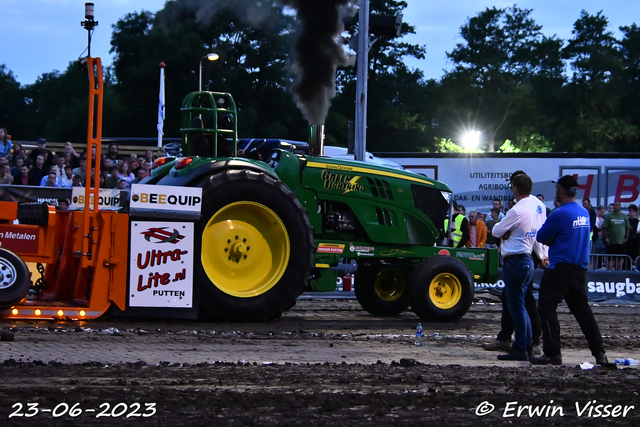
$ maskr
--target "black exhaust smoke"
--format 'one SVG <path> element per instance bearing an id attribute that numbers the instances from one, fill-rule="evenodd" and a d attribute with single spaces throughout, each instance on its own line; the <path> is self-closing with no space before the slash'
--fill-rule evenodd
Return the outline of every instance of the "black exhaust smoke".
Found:
<path id="1" fill-rule="evenodd" d="M 294 47 L 294 71 L 296 75 L 296 79 L 292 87 L 295 101 L 310 125 L 323 125 L 331 104 L 330 100 L 335 96 L 335 78 L 337 65 L 350 65 L 344 46 L 339 41 L 338 36 L 344 31 L 342 16 L 355 14 L 355 6 L 359 0 L 277 0 L 283 5 L 294 8 L 297 12 L 297 19 L 300 23 L 299 34 Z"/>

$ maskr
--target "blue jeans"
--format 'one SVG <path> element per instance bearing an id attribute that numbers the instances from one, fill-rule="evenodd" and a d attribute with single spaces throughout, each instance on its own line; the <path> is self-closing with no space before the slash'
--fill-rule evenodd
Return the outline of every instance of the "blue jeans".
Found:
<path id="1" fill-rule="evenodd" d="M 525 295 L 528 284 L 532 278 L 534 266 L 532 258 L 530 254 L 517 254 L 519 255 L 508 256 L 504 258 L 503 276 L 507 301 L 507 305 L 513 319 L 515 338 L 513 349 L 519 351 L 525 351 L 527 347 L 532 345 L 532 329 L 529 317 L 525 307 Z"/>

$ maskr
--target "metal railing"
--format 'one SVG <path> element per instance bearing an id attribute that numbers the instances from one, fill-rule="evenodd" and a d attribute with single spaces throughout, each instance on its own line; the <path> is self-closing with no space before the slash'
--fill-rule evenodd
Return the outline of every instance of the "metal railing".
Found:
<path id="1" fill-rule="evenodd" d="M 640 260 L 640 256 L 634 261 L 630 256 L 626 255 L 595 254 L 590 254 L 590 258 L 589 269 L 594 270 L 608 270 L 629 271 L 638 269 L 638 263 Z"/>

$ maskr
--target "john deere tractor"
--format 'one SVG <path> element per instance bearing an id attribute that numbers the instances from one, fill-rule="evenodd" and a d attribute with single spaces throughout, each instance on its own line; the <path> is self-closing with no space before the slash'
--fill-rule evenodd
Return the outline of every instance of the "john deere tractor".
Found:
<path id="1" fill-rule="evenodd" d="M 462 317 L 469 309 L 474 293 L 474 281 L 496 281 L 498 260 L 496 250 L 439 248 L 435 244 L 450 210 L 451 190 L 447 185 L 418 174 L 359 162 L 334 159 L 322 156 L 321 128 L 311 127 L 311 155 L 296 154 L 289 147 L 275 148 L 266 158 L 250 155 L 257 150 L 238 151 L 236 104 L 229 93 L 193 92 L 184 99 L 182 107 L 182 142 L 169 157 L 158 160 L 144 184 L 201 187 L 203 201 L 200 219 L 195 223 L 195 249 L 201 254 L 194 264 L 195 285 L 199 287 L 199 314 L 229 321 L 262 321 L 276 318 L 294 305 L 298 296 L 305 291 L 333 291 L 336 287 L 336 266 L 343 260 L 356 260 L 355 295 L 364 309 L 375 315 L 395 315 L 410 307 L 423 321 L 453 321 Z"/>

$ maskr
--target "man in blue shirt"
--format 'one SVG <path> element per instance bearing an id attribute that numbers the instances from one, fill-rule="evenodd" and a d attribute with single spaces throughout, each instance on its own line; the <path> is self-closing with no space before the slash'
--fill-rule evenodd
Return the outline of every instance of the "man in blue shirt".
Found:
<path id="1" fill-rule="evenodd" d="M 556 182 L 556 200 L 560 203 L 560 207 L 552 212 L 538 232 L 536 238 L 539 242 L 549 246 L 549 260 L 540 284 L 538 305 L 543 334 L 543 355 L 532 359 L 531 363 L 537 365 L 562 365 L 560 329 L 556 311 L 559 303 L 564 299 L 579 324 L 597 364 L 609 365 L 603 346 L 603 341 L 596 321 L 588 302 L 586 282 L 586 272 L 589 262 L 590 240 L 590 225 L 589 212 L 574 200 L 578 190 L 578 183 L 572 175 L 565 175 Z"/>

